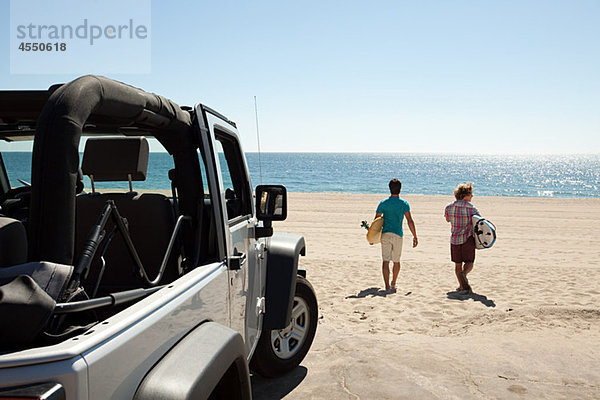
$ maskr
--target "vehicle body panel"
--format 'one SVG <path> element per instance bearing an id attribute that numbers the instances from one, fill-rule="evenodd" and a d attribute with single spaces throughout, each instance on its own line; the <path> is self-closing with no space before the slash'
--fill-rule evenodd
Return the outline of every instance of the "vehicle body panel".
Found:
<path id="1" fill-rule="evenodd" d="M 55 382 L 61 384 L 64 388 L 67 395 L 67 399 L 88 399 L 88 383 L 89 379 L 86 361 L 80 356 L 69 359 L 45 363 L 41 362 L 36 364 L 19 367 L 5 368 L 0 368 L 0 388 L 4 388 L 48 382 Z"/>
<path id="2" fill-rule="evenodd" d="M 197 268 L 198 272 L 216 267 L 214 271 L 182 293 L 152 312 L 147 313 L 145 317 L 136 324 L 129 327 L 98 346 L 83 354 L 88 366 L 90 376 L 103 378 L 89 381 L 90 398 L 132 398 L 136 389 L 148 370 L 184 336 L 203 321 L 215 321 L 223 325 L 228 325 L 227 303 L 221 294 L 226 291 L 226 271 L 223 264 Z M 180 279 L 184 279 L 190 274 L 192 278 L 198 274 L 194 271 Z"/>
<path id="3" fill-rule="evenodd" d="M 14 381 L 5 375 L 17 369 L 4 368 L 70 358 L 81 357 L 82 362 L 87 365 L 90 377 L 89 388 L 90 398 L 131 398 L 145 374 L 177 341 L 203 321 L 209 320 L 227 326 L 229 322 L 228 301 L 222 294 L 227 291 L 227 271 L 224 264 L 217 263 L 200 267 L 179 279 L 172 284 L 99 324 L 85 333 L 51 347 L 30 349 L 0 357 L 0 387 L 15 386 Z M 72 391 L 67 390 L 67 398 L 75 398 Z M 37 369 L 40 365 L 31 365 L 31 369 Z M 69 359 L 51 364 L 57 365 Z M 28 366 L 21 370 L 26 371 Z"/>

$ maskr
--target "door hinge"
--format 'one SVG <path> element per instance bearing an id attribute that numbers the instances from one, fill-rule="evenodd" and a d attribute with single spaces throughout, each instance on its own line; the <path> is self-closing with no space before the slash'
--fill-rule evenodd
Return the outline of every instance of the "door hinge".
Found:
<path id="1" fill-rule="evenodd" d="M 256 312 L 257 316 L 258 316 L 265 313 L 265 298 L 263 297 L 258 297 L 257 300 L 256 308 Z"/>
<path id="2" fill-rule="evenodd" d="M 258 259 L 264 259 L 265 253 L 265 246 L 263 242 L 262 242 L 255 244 L 255 251 Z"/>

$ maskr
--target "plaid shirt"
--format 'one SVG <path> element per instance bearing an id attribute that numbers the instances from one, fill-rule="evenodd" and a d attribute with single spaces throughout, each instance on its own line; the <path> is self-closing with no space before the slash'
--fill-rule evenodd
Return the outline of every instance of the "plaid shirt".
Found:
<path id="1" fill-rule="evenodd" d="M 472 226 L 472 215 L 479 215 L 478 210 L 469 202 L 462 200 L 458 200 L 447 205 L 445 209 L 445 217 L 450 219 L 451 227 L 451 244 L 458 245 L 466 242 L 469 237 L 473 235 Z"/>

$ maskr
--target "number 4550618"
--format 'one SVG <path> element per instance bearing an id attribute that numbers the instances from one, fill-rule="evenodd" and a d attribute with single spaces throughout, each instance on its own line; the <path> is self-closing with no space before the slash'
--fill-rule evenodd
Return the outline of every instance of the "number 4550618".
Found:
<path id="1" fill-rule="evenodd" d="M 57 42 L 53 43 L 50 42 L 46 43 L 37 43 L 21 42 L 18 48 L 19 50 L 28 52 L 31 51 L 37 52 L 38 51 L 66 51 L 67 47 L 66 43 L 61 43 Z"/>

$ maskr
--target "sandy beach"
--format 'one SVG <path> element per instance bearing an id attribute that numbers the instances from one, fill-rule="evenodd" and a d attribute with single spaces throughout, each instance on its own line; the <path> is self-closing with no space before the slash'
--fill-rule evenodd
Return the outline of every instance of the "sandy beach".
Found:
<path id="1" fill-rule="evenodd" d="M 372 220 L 377 203 L 387 195 L 321 194 L 290 193 L 288 220 L 276 224 L 275 229 L 305 235 L 308 253 L 301 260 L 318 295 L 320 320 L 313 347 L 299 368 L 283 378 L 270 380 L 253 377 L 255 399 L 320 399 L 595 399 L 600 398 L 600 248 L 600 199 L 478 197 L 476 192 L 473 202 L 482 214 L 497 226 L 498 240 L 492 249 L 478 251 L 474 270 L 469 276 L 474 295 L 454 294 L 457 283 L 449 256 L 449 226 L 443 218 L 443 207 L 454 198 L 450 196 L 400 195 L 410 203 L 420 243 L 413 249 L 405 239 L 397 294 L 387 294 L 382 289 L 380 245 L 369 246 L 360 220 Z M 412 238 L 405 226 L 405 238 Z"/>

